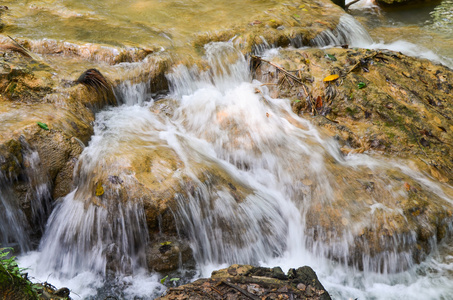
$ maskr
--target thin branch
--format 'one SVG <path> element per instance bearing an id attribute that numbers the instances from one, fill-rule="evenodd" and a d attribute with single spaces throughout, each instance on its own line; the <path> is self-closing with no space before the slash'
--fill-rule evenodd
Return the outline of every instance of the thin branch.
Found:
<path id="1" fill-rule="evenodd" d="M 346 12 L 348 10 L 350 6 L 362 0 L 353 0 L 353 1 L 345 5 L 345 8 L 344 8 Z"/>
<path id="2" fill-rule="evenodd" d="M 24 54 L 24 55 L 33 59 L 37 61 L 39 61 L 39 59 L 35 58 L 35 56 L 27 49 L 20 44 L 14 39 L 11 36 L 7 35 L 13 42 L 15 46 L 21 49 L 20 53 Z"/>
<path id="3" fill-rule="evenodd" d="M 235 289 L 244 295 L 250 298 L 251 299 L 256 300 L 260 300 L 258 296 L 257 298 L 256 296 L 241 288 L 240 287 L 230 283 L 224 280 L 220 281 L 224 284 L 229 286 L 230 287 Z"/>
<path id="4" fill-rule="evenodd" d="M 293 80 L 300 84 L 302 84 L 302 81 L 297 77 L 292 74 L 283 68 L 269 61 L 263 59 L 259 57 L 252 55 L 252 59 L 253 58 L 260 61 L 265 62 L 269 64 L 277 69 L 282 72 Z"/>

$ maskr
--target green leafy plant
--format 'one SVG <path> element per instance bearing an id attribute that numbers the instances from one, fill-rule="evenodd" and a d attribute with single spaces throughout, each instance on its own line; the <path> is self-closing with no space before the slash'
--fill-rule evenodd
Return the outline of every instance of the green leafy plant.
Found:
<path id="1" fill-rule="evenodd" d="M 21 274 L 25 269 L 19 267 L 16 262 L 15 260 L 16 256 L 10 256 L 10 253 L 13 249 L 9 247 L 5 248 L 0 248 L 0 262 L 1 266 L 11 274 L 15 275 L 16 276 L 21 276 Z"/>
<path id="2" fill-rule="evenodd" d="M 38 299 L 38 295 L 42 287 L 38 285 L 33 283 L 27 278 L 27 274 L 24 272 L 27 268 L 20 268 L 16 261 L 16 257 L 10 254 L 13 249 L 9 247 L 0 248 L 0 277 L 5 276 L 9 279 L 6 281 L 0 282 L 0 290 L 3 288 L 7 288 L 12 286 L 19 287 L 21 292 L 22 292 L 21 296 L 32 297 L 28 299 Z"/>

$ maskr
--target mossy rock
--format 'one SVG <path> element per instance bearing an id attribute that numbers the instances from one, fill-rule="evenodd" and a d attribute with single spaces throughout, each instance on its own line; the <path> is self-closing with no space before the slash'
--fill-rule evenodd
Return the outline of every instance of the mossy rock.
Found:
<path id="1" fill-rule="evenodd" d="M 381 272 L 383 267 L 379 262 L 381 256 L 396 251 L 403 261 L 408 252 L 410 258 L 394 271 L 401 271 L 411 265 L 412 261 L 419 262 L 433 250 L 431 241 L 448 237 L 448 225 L 452 221 L 453 207 L 447 198 L 452 194 L 450 185 L 453 181 L 453 108 L 452 104 L 453 84 L 453 71 L 447 67 L 422 59 L 413 58 L 395 52 L 378 50 L 330 48 L 326 49 L 283 50 L 271 62 L 297 74 L 299 79 L 291 84 L 284 81 L 284 72 L 276 72 L 273 66 L 263 62 L 254 75 L 261 81 L 280 84 L 269 86 L 271 96 L 292 99 L 292 107 L 294 112 L 309 119 L 321 128 L 322 133 L 337 140 L 343 156 L 364 152 L 379 158 L 385 167 L 369 173 L 366 168 L 346 169 L 334 163 L 326 163 L 330 178 L 335 185 L 334 200 L 328 205 L 322 202 L 313 201 L 307 215 L 308 234 L 315 240 L 328 244 L 326 254 L 333 258 L 342 260 L 348 251 L 347 262 L 364 269 L 363 253 L 376 262 L 366 268 Z M 406 172 L 395 161 L 425 176 L 444 191 L 438 194 Z M 351 233 L 353 237 L 349 239 L 342 235 L 345 231 Z M 334 74 L 339 78 L 332 80 L 328 77 Z M 309 188 L 316 191 L 316 183 Z M 343 247 L 347 239 L 349 246 Z"/>

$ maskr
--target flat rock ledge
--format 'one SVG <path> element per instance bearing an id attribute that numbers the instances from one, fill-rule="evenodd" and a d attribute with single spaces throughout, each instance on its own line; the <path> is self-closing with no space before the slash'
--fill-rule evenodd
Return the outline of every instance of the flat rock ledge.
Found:
<path id="1" fill-rule="evenodd" d="M 176 287 L 169 288 L 166 294 L 158 299 L 165 300 L 176 300 L 189 299 L 193 300 L 210 299 L 254 299 L 258 300 L 283 299 L 315 299 L 326 300 L 331 299 L 329 294 L 319 281 L 316 274 L 310 267 L 306 266 L 295 269 L 290 269 L 286 275 L 280 267 L 269 268 L 259 267 L 255 267 L 248 265 L 239 265 L 235 264 L 225 269 L 214 271 L 209 279 L 200 279 L 192 283 Z"/>

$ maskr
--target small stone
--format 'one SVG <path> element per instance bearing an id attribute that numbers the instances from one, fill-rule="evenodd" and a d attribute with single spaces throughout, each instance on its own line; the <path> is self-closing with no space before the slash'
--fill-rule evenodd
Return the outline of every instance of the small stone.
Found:
<path id="1" fill-rule="evenodd" d="M 252 294 L 257 295 L 262 295 L 264 291 L 264 289 L 260 288 L 261 287 L 257 284 L 251 284 L 247 286 L 247 291 Z"/>
<path id="2" fill-rule="evenodd" d="M 110 175 L 109 174 L 108 179 L 112 184 L 122 184 L 123 182 L 118 176 L 114 175 Z"/>
<path id="3" fill-rule="evenodd" d="M 61 297 L 65 297 L 65 298 L 69 296 L 70 292 L 70 290 L 69 289 L 64 287 L 65 288 L 61 288 L 57 290 L 53 293 L 53 295 Z"/>
<path id="4" fill-rule="evenodd" d="M 282 293 L 287 293 L 288 291 L 288 287 L 286 286 L 284 286 L 280 288 L 277 290 L 277 292 Z"/>
<path id="5" fill-rule="evenodd" d="M 314 295 L 314 288 L 310 285 L 309 285 L 306 290 L 305 293 L 306 296 L 311 297 Z"/>
<path id="6" fill-rule="evenodd" d="M 228 273 L 229 274 L 233 276 L 236 276 L 237 274 L 237 269 L 235 267 L 231 266 L 232 267 L 229 267 L 227 271 Z"/>
<path id="7" fill-rule="evenodd" d="M 302 283 L 300 283 L 297 285 L 297 289 L 302 290 L 300 291 L 305 291 L 306 289 L 306 285 Z"/>

